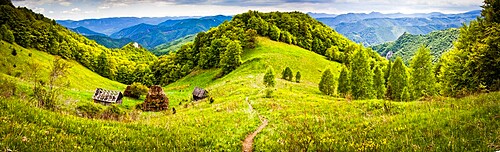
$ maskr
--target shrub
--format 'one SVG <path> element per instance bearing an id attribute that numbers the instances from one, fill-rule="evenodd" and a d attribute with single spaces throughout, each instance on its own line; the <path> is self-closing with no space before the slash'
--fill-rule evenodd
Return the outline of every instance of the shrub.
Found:
<path id="1" fill-rule="evenodd" d="M 272 98 L 274 91 L 274 90 L 270 88 L 266 88 L 265 93 L 266 93 L 265 97 L 268 98 Z"/>
<path id="2" fill-rule="evenodd" d="M 13 49 L 11 53 L 11 55 L 16 56 L 17 54 L 17 50 L 15 49 Z"/>
<path id="3" fill-rule="evenodd" d="M 138 82 L 134 82 L 131 86 L 130 84 L 130 94 L 126 94 L 124 95 L 130 97 L 134 98 L 138 98 L 136 99 L 140 98 L 141 95 L 146 95 L 149 89 L 148 88 L 148 87 Z"/>
<path id="4" fill-rule="evenodd" d="M 126 117 L 127 113 L 127 112 L 117 106 L 118 105 L 113 104 L 113 105 L 107 107 L 102 113 L 101 118 L 104 119 L 118 120 L 122 120 L 125 115 Z"/>
<path id="5" fill-rule="evenodd" d="M 94 103 L 88 102 L 82 102 L 83 104 L 78 105 L 76 108 L 77 115 L 82 116 L 80 117 L 91 118 L 98 118 L 102 110 L 102 106 L 99 105 Z"/>
<path id="6" fill-rule="evenodd" d="M 0 79 L 0 83 L 3 85 L 0 85 L 0 97 L 3 97 L 8 98 L 15 95 L 16 89 L 17 91 L 17 86 L 15 81 L 11 80 L 3 79 L 4 78 Z"/>

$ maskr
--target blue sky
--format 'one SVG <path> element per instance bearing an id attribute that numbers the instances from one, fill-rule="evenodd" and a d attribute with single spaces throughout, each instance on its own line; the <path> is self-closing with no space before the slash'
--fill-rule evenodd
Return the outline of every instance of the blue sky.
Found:
<path id="1" fill-rule="evenodd" d="M 253 1 L 241 0 L 140 0 L 12 0 L 14 5 L 27 7 L 50 18 L 57 19 L 66 19 L 77 20 L 95 18 L 134 16 L 132 17 L 152 17 L 175 16 L 190 16 L 227 15 L 232 15 L 242 13 L 251 10 L 257 10 L 265 12 L 274 11 L 295 11 L 336 14 L 351 13 L 368 13 L 373 11 L 385 13 L 427 13 L 432 12 L 455 13 L 460 13 L 475 10 L 479 10 L 483 0 L 255 0 Z"/>

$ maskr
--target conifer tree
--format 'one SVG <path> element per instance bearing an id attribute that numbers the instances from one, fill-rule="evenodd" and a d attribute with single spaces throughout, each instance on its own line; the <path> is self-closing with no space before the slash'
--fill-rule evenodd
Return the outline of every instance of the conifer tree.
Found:
<path id="1" fill-rule="evenodd" d="M 293 79 L 293 73 L 291 69 L 289 67 L 288 70 L 288 76 L 287 80 L 290 81 L 294 80 Z"/>
<path id="2" fill-rule="evenodd" d="M 293 77 L 293 73 L 292 70 L 288 67 L 286 67 L 282 73 L 282 79 L 289 80 L 287 81 L 292 81 Z"/>
<path id="3" fill-rule="evenodd" d="M 389 79 L 390 74 L 392 66 L 392 62 L 389 60 L 388 64 L 385 69 L 384 74 L 385 85 L 387 86 L 389 81 L 388 79 Z"/>
<path id="4" fill-rule="evenodd" d="M 319 84 L 319 90 L 323 93 L 327 95 L 333 95 L 334 93 L 335 83 L 333 78 L 333 74 L 332 74 L 330 69 L 326 69 L 323 73 Z"/>
<path id="5" fill-rule="evenodd" d="M 338 82 L 338 93 L 342 96 L 344 96 L 348 94 L 350 90 L 351 86 L 350 88 L 349 75 L 349 70 L 344 66 L 342 66 L 342 70 L 339 77 Z"/>
<path id="6" fill-rule="evenodd" d="M 414 98 L 419 98 L 423 96 L 429 96 L 434 95 L 434 89 L 435 81 L 433 69 L 432 64 L 432 56 L 429 49 L 423 46 L 417 50 L 417 51 L 415 55 L 412 59 L 410 63 L 410 67 L 412 70 L 411 74 L 412 74 L 411 80 L 412 88 L 413 86 L 412 93 Z"/>
<path id="7" fill-rule="evenodd" d="M 267 69 L 263 79 L 264 79 L 263 81 L 265 86 L 268 87 L 274 87 L 276 85 L 275 76 L 274 70 L 270 65 Z"/>
<path id="8" fill-rule="evenodd" d="M 404 64 L 403 63 L 402 58 L 398 56 L 395 61 L 391 69 L 390 77 L 389 78 L 389 86 L 391 90 L 390 98 L 393 100 L 397 101 L 401 101 L 403 99 L 401 98 L 405 88 L 408 84 L 406 68 Z"/>
<path id="9" fill-rule="evenodd" d="M 376 65 L 374 69 L 374 87 L 377 99 L 382 99 L 384 97 L 385 91 L 385 82 L 383 73 L 380 67 L 380 65 Z"/>
<path id="10" fill-rule="evenodd" d="M 406 102 L 410 101 L 410 92 L 408 88 L 410 87 L 405 87 L 402 92 L 401 101 L 405 101 Z"/>
<path id="11" fill-rule="evenodd" d="M 351 68 L 352 70 L 350 82 L 351 82 L 351 91 L 354 98 L 355 99 L 370 99 L 374 97 L 373 88 L 373 72 L 370 68 L 370 62 L 367 53 L 361 48 L 359 48 L 359 49 L 355 54 L 352 60 L 351 64 Z"/>
<path id="12" fill-rule="evenodd" d="M 300 83 L 301 78 L 301 74 L 300 71 L 297 71 L 296 76 L 296 83 Z"/>

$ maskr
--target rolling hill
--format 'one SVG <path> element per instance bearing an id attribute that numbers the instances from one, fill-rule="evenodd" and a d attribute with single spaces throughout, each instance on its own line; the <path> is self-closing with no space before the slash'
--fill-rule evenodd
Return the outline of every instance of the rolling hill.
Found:
<path id="1" fill-rule="evenodd" d="M 499 134 L 500 92 L 475 95 L 457 99 L 435 96 L 412 102 L 396 102 L 379 99 L 355 100 L 324 94 L 317 88 L 324 70 L 331 69 L 334 81 L 338 78 L 343 63 L 332 61 L 329 54 L 337 53 L 349 60 L 355 53 L 354 60 L 360 53 L 353 52 L 371 50 L 356 44 L 305 14 L 298 12 L 284 13 L 280 12 L 262 13 L 254 11 L 236 15 L 232 21 L 223 23 L 215 28 L 197 34 L 194 42 L 185 44 L 177 51 L 163 56 L 158 59 L 139 45 L 131 42 L 120 49 L 108 49 L 93 42 L 56 24 L 53 20 L 48 19 L 27 9 L 1 5 L 0 17 L 3 21 L 0 30 L 5 31 L 0 42 L 0 82 L 0 147 L 8 151 L 233 151 L 244 151 L 244 141 L 262 124 L 266 124 L 254 139 L 254 151 L 458 151 L 462 150 L 479 151 L 492 151 L 500 149 Z M 135 105 L 143 101 L 126 99 L 122 105 L 105 106 L 92 103 L 92 88 L 99 87 L 116 90 L 124 89 L 125 85 L 98 75 L 107 75 L 118 80 L 127 75 L 134 75 L 127 80 L 142 83 L 151 81 L 160 82 L 167 80 L 163 88 L 169 100 L 171 111 L 145 112 L 138 110 Z M 59 108 L 51 109 L 38 106 L 32 94 L 38 91 L 31 86 L 45 82 L 30 82 L 31 71 L 25 68 L 31 62 L 39 62 L 42 77 L 49 77 L 50 63 L 58 54 L 73 66 L 68 73 L 69 84 L 58 104 Z M 279 78 L 282 70 L 287 67 L 291 68 L 293 74 L 299 70 L 302 76 L 298 83 Z M 275 70 L 276 86 L 266 87 L 263 83 L 264 72 L 271 67 Z M 200 101 L 192 101 L 192 89 L 200 86 L 210 92 L 208 98 Z M 381 64 L 385 61 L 374 52 L 369 52 L 371 64 Z M 228 66 L 232 66 L 228 60 L 240 62 L 234 68 L 226 71 Z M 64 49 L 52 46 L 60 43 Z M 65 88 L 66 85 L 60 85 L 56 88 Z M 91 117 L 98 114 L 104 117 Z"/>
<path id="2" fill-rule="evenodd" d="M 140 119 L 130 122 L 119 122 L 87 119 L 36 108 L 16 97 L 10 98 L 0 98 L 0 113 L 3 117 L 0 123 L 0 134 L 3 138 L 1 145 L 12 150 L 37 150 L 42 147 L 47 150 L 55 149 L 76 150 L 164 150 L 172 149 L 192 151 L 197 150 L 219 150 L 240 151 L 242 139 L 250 132 L 258 127 L 259 117 L 269 119 L 269 125 L 255 138 L 255 151 L 271 151 L 287 149 L 344 150 L 348 151 L 361 149 L 382 150 L 414 150 L 415 147 L 429 150 L 462 149 L 490 150 L 494 148 L 488 146 L 500 132 L 494 130 L 500 125 L 491 119 L 500 111 L 498 103 L 500 93 L 494 93 L 461 99 L 438 99 L 434 102 L 411 102 L 407 103 L 382 101 L 378 100 L 352 101 L 322 95 L 317 89 L 321 71 L 328 67 L 338 74 L 340 64 L 326 60 L 324 57 L 296 46 L 272 41 L 267 38 L 258 38 L 258 43 L 255 49 L 246 50 L 242 57 L 243 63 L 238 69 L 219 79 L 213 80 L 220 69 L 199 70 L 164 88 L 171 101 L 170 105 L 178 110 L 175 115 L 169 112 L 141 114 Z M 280 71 L 286 66 L 304 74 L 301 83 L 291 82 L 277 78 L 277 86 L 272 98 L 266 98 L 262 81 L 264 70 L 269 65 Z M 184 100 L 190 97 L 190 91 L 196 86 L 207 88 L 214 99 L 215 103 L 203 102 L 190 103 Z M 469 132 L 454 138 L 448 137 L 465 131 Z M 348 140 L 355 144 L 345 144 Z M 317 143 L 312 146 L 306 143 Z M 481 126 L 473 125 L 480 122 Z M 455 141 L 450 145 L 450 140 Z M 305 141 L 299 139 L 311 139 Z"/>
<path id="3" fill-rule="evenodd" d="M 446 30 L 434 31 L 428 34 L 424 35 L 414 35 L 406 33 L 402 35 L 395 41 L 373 46 L 371 48 L 378 53 L 383 56 L 387 56 L 388 53 L 392 55 L 391 59 L 395 59 L 396 56 L 401 56 L 406 63 L 408 63 L 419 47 L 424 46 L 430 48 L 433 57 L 433 61 L 436 62 L 441 56 L 441 55 L 449 50 L 453 47 L 453 42 L 455 42 L 459 35 L 459 29 L 451 28 Z"/>
<path id="4" fill-rule="evenodd" d="M 362 43 L 366 46 L 380 44 L 385 42 L 394 41 L 405 32 L 416 35 L 421 34 L 427 34 L 436 30 L 442 30 L 450 28 L 456 28 L 461 27 L 463 23 L 467 23 L 475 19 L 480 15 L 480 11 L 471 11 L 466 13 L 456 14 L 444 14 L 440 13 L 418 14 L 383 14 L 374 12 L 369 14 L 362 14 L 353 13 L 341 15 L 333 18 L 318 18 L 318 20 L 328 25 L 355 42 Z"/>

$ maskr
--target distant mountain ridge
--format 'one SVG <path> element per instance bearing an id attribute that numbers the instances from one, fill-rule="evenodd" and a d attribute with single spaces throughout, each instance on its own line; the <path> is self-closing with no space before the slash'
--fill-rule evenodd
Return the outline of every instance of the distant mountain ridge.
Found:
<path id="1" fill-rule="evenodd" d="M 344 14 L 331 18 L 318 18 L 318 20 L 328 25 L 337 31 L 355 42 L 362 43 L 367 46 L 374 45 L 396 40 L 401 35 L 406 32 L 410 34 L 427 34 L 433 31 L 461 27 L 463 23 L 467 23 L 477 18 L 480 14 L 479 10 L 472 11 L 458 14 L 445 14 L 436 12 L 432 13 L 410 14 L 403 14 L 399 13 L 393 14 L 385 14 L 374 12 L 368 14 L 364 13 L 352 13 Z"/>
<path id="2" fill-rule="evenodd" d="M 76 28 L 71 28 L 69 29 L 79 34 L 86 36 L 107 36 L 104 34 L 96 32 L 84 27 L 80 26 Z"/>
<path id="3" fill-rule="evenodd" d="M 131 39 L 136 42 L 149 49 L 151 49 L 159 45 L 173 41 L 177 39 L 182 38 L 186 36 L 209 30 L 210 28 L 215 27 L 219 25 L 225 21 L 231 20 L 232 16 L 225 16 L 220 15 L 216 16 L 211 16 L 199 18 L 176 20 L 168 20 L 158 24 L 158 25 L 145 24 L 141 24 L 123 29 L 118 32 L 112 34 L 110 37 L 116 39 L 127 38 Z"/>
<path id="4" fill-rule="evenodd" d="M 68 28 L 76 28 L 81 26 L 96 32 L 105 34 L 110 35 L 121 30 L 125 28 L 143 23 L 156 25 L 167 20 L 177 19 L 198 18 L 200 17 L 192 16 L 170 17 L 144 17 L 140 18 L 136 17 L 116 17 L 110 18 L 92 19 L 88 19 L 76 21 L 72 20 L 57 20 L 56 22 Z"/>

